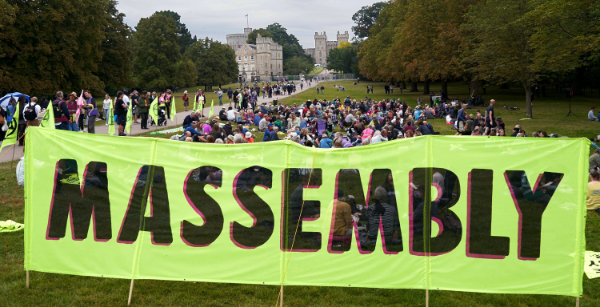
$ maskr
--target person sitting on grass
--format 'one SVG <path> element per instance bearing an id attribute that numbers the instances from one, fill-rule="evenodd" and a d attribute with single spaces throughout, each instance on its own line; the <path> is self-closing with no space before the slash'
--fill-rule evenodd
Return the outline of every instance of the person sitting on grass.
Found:
<path id="1" fill-rule="evenodd" d="M 592 107 L 588 114 L 588 120 L 591 121 L 598 121 L 598 118 L 594 115 L 595 109 L 595 107 Z"/>

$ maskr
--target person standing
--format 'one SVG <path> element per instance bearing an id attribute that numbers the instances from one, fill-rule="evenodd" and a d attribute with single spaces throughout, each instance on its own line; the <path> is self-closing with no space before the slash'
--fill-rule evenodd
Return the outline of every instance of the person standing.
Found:
<path id="1" fill-rule="evenodd" d="M 322 85 L 320 89 L 321 89 L 321 94 L 324 94 L 324 86 Z"/>
<path id="2" fill-rule="evenodd" d="M 201 115 L 201 117 L 204 117 L 203 112 L 205 101 L 206 100 L 205 95 L 202 90 L 199 90 L 199 92 L 197 98 L 197 108 L 200 109 Z"/>
<path id="3" fill-rule="evenodd" d="M 75 117 L 76 112 L 78 107 L 77 106 L 76 97 L 77 99 L 77 94 L 73 91 L 69 96 L 69 100 L 67 103 L 67 105 L 69 113 L 69 131 L 73 131 L 76 132 L 78 131 L 78 127 L 77 120 Z"/>
<path id="4" fill-rule="evenodd" d="M 139 94 L 137 90 L 134 90 L 132 94 L 131 101 L 133 105 L 132 104 L 132 109 L 133 123 L 139 124 L 138 119 L 138 114 L 137 109 L 139 97 Z"/>
<path id="5" fill-rule="evenodd" d="M 166 114 L 167 118 L 170 118 L 171 109 L 172 97 L 172 93 L 170 89 L 168 89 L 165 95 L 164 104 L 166 108 Z"/>
<path id="6" fill-rule="evenodd" d="M 222 106 L 223 105 L 222 100 L 223 92 L 221 88 L 218 88 L 217 94 L 219 99 L 219 106 Z"/>
<path id="7" fill-rule="evenodd" d="M 110 107 L 110 105 L 112 102 L 107 92 L 105 95 L 105 99 L 103 102 L 103 109 L 106 121 L 105 125 L 107 126 L 109 121 L 108 119 Z"/>
<path id="8" fill-rule="evenodd" d="M 138 101 L 138 114 L 140 115 L 141 125 L 141 129 L 148 129 L 147 125 L 148 123 L 148 113 L 151 102 L 147 97 L 147 92 L 143 90 L 141 97 Z M 185 91 L 183 95 L 187 95 L 187 91 Z"/>
<path id="9" fill-rule="evenodd" d="M 185 90 L 183 95 L 182 96 L 183 104 L 185 113 L 186 111 L 187 113 L 187 108 L 189 105 L 189 96 L 187 94 L 187 90 Z"/>
<path id="10" fill-rule="evenodd" d="M 496 125 L 494 113 L 494 109 L 493 107 L 495 103 L 495 99 L 491 99 L 490 101 L 490 105 L 488 106 L 486 110 L 485 121 L 485 136 L 489 133 L 492 128 L 496 127 Z"/>
<path id="11" fill-rule="evenodd" d="M 67 102 L 63 100 L 63 92 L 59 91 L 56 93 L 57 98 L 52 103 L 50 107 L 52 106 L 55 119 L 55 124 L 57 129 L 69 131 L 70 129 L 70 113 L 68 107 Z"/>
<path id="12" fill-rule="evenodd" d="M 114 110 L 117 117 L 117 123 L 119 126 L 119 136 L 125 136 L 124 129 L 126 124 L 127 112 L 127 105 L 122 98 L 126 96 L 125 95 L 122 91 L 117 93 L 117 97 L 115 102 L 115 106 Z"/>
<path id="13" fill-rule="evenodd" d="M 95 99 L 92 95 L 89 90 L 84 91 L 84 95 L 86 99 L 86 106 L 88 113 L 89 118 L 88 119 L 88 133 L 95 134 L 95 124 L 96 118 L 98 115 L 96 100 Z"/>
<path id="14" fill-rule="evenodd" d="M 233 94 L 233 92 L 231 88 L 230 86 L 227 92 L 227 94 L 229 101 L 230 106 L 231 106 Z"/>

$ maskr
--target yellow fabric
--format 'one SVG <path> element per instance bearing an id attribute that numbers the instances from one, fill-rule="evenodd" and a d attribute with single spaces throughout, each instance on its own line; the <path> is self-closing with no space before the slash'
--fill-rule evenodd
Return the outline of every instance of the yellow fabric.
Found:
<path id="1" fill-rule="evenodd" d="M 586 200 L 587 210 L 594 210 L 600 208 L 600 181 L 593 181 L 588 183 L 588 189 L 587 196 Z"/>
<path id="2" fill-rule="evenodd" d="M 350 205 L 345 202 L 338 201 L 336 205 L 334 232 L 335 235 L 344 235 L 347 231 L 353 227 L 352 223 L 348 223 L 348 221 L 352 221 L 351 213 L 351 209 Z"/>

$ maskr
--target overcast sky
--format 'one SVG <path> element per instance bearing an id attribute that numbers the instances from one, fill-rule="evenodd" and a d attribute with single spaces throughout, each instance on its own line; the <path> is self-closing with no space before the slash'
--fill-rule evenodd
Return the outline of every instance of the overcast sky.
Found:
<path id="1" fill-rule="evenodd" d="M 243 33 L 243 28 L 247 26 L 245 14 L 249 14 L 249 24 L 252 29 L 264 28 L 270 24 L 278 22 L 298 38 L 304 48 L 314 48 L 314 32 L 327 32 L 328 40 L 336 40 L 337 31 L 343 32 L 347 30 L 352 40 L 352 15 L 363 6 L 370 5 L 378 1 L 368 0 L 361 1 L 355 0 L 305 0 L 297 1 L 291 0 L 275 1 L 253 0 L 249 1 L 231 0 L 209 1 L 155 0 L 119 0 L 118 10 L 127 15 L 124 21 L 134 29 L 141 18 L 150 17 L 155 11 L 169 10 L 177 12 L 181 17 L 181 22 L 185 23 L 192 34 L 200 38 L 208 37 L 225 43 L 227 34 Z"/>

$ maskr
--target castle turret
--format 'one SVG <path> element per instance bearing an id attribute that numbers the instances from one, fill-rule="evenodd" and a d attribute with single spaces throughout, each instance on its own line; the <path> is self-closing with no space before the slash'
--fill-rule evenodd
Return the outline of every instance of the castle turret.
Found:
<path id="1" fill-rule="evenodd" d="M 340 33 L 338 30 L 337 37 L 337 41 L 338 47 L 341 42 L 349 42 L 349 36 L 348 31 L 344 31 L 346 32 L 344 34 L 340 34 Z"/>

